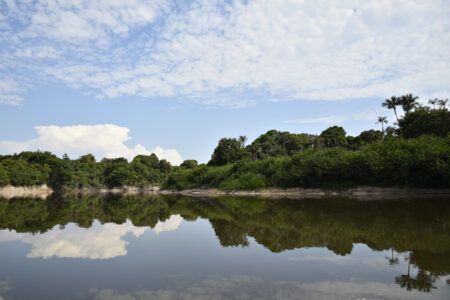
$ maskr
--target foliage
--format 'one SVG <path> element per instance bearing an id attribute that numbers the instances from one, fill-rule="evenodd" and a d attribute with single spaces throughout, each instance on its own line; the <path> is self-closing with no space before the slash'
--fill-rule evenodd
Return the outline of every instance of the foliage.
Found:
<path id="1" fill-rule="evenodd" d="M 450 113 L 447 109 L 432 110 L 428 108 L 422 108 L 414 111 L 405 116 L 403 119 L 399 120 L 399 128 L 402 136 L 406 138 L 414 138 L 424 134 L 433 134 L 437 136 L 445 137 L 450 131 Z"/>
<path id="2" fill-rule="evenodd" d="M 219 142 L 212 155 L 211 159 L 208 163 L 208 165 L 213 166 L 220 166 L 232 163 L 245 157 L 247 153 L 241 147 L 242 143 L 238 139 L 232 138 L 222 138 Z"/>
<path id="3" fill-rule="evenodd" d="M 0 185 L 4 185 L 9 184 L 17 186 L 41 184 L 47 184 L 56 190 L 64 188 L 81 187 L 92 187 L 104 185 L 111 187 L 127 185 L 144 186 L 160 184 L 172 170 L 170 163 L 165 160 L 159 160 L 154 154 L 150 155 L 137 155 L 130 164 L 125 158 L 109 159 L 104 159 L 100 162 L 96 162 L 95 157 L 91 154 L 84 155 L 75 160 L 71 160 L 65 155 L 62 160 L 49 152 L 38 152 L 23 152 L 19 154 L 0 156 Z"/>
<path id="4" fill-rule="evenodd" d="M 227 190 L 254 190 L 264 188 L 266 187 L 266 180 L 264 176 L 260 174 L 256 174 L 248 172 L 248 173 L 241 174 L 235 178 L 229 178 L 223 181 L 219 186 L 219 188 Z"/>
<path id="5" fill-rule="evenodd" d="M 395 138 L 384 141 L 379 140 L 357 150 L 352 151 L 339 147 L 330 148 L 319 151 L 312 149 L 299 152 L 290 157 L 288 156 L 258 160 L 244 159 L 228 165 L 219 167 L 202 166 L 192 169 L 180 169 L 170 174 L 162 187 L 169 189 L 180 189 L 206 187 L 218 187 L 224 189 L 234 189 L 261 188 L 266 186 L 279 187 L 344 187 L 363 184 L 391 186 L 440 187 L 450 187 L 450 169 L 449 165 L 450 141 L 450 136 L 445 139 L 431 136 L 423 136 L 416 139 L 409 139 Z M 373 133 L 378 138 L 379 134 Z"/>
<path id="6" fill-rule="evenodd" d="M 313 142 L 311 136 L 304 134 L 296 134 L 287 132 L 283 132 L 274 130 L 271 130 L 266 133 L 261 135 L 250 145 L 246 147 L 247 152 L 249 152 L 251 157 L 255 160 L 260 159 L 264 159 L 270 157 L 277 157 L 281 156 L 292 155 L 297 152 L 305 150 L 313 145 Z"/>
<path id="7" fill-rule="evenodd" d="M 180 167 L 190 169 L 194 168 L 198 166 L 198 162 L 195 160 L 187 160 L 183 161 L 183 163 L 181 163 Z"/>
<path id="8" fill-rule="evenodd" d="M 322 142 L 324 146 L 330 148 L 332 147 L 345 146 L 347 145 L 346 135 L 346 131 L 341 127 L 337 126 L 333 126 L 323 131 L 320 135 Z"/>

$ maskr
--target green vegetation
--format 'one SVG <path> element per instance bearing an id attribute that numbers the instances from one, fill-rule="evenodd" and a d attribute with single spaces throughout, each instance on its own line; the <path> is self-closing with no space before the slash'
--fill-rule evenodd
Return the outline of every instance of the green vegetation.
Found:
<path id="1" fill-rule="evenodd" d="M 257 189 L 268 187 L 305 187 L 342 188 L 360 185 L 426 187 L 446 188 L 450 187 L 450 113 L 446 106 L 448 101 L 436 99 L 428 101 L 433 107 L 428 107 L 418 104 L 417 97 L 409 94 L 399 97 L 392 96 L 381 105 L 393 110 L 397 120 L 394 126 L 384 127 L 388 122 L 385 116 L 378 117 L 377 124 L 381 124 L 381 130 L 369 130 L 361 132 L 358 136 L 348 136 L 343 127 L 333 126 L 323 131 L 320 135 L 300 134 L 271 130 L 261 135 L 250 144 L 246 145 L 247 139 L 244 135 L 237 138 L 222 138 L 215 149 L 208 164 L 200 164 L 195 160 L 186 160 L 178 167 L 171 166 L 166 160 L 160 160 L 154 155 L 138 155 L 129 163 L 125 158 L 103 159 L 98 163 L 90 153 L 72 161 L 66 156 L 61 159 L 48 152 L 23 152 L 19 154 L 0 156 L 0 185 L 12 184 L 17 186 L 46 183 L 57 190 L 62 187 L 129 186 L 150 186 L 159 185 L 166 189 L 217 188 L 230 190 Z M 405 113 L 399 116 L 401 110 Z"/>
<path id="2" fill-rule="evenodd" d="M 355 137 L 346 135 L 344 128 L 337 126 L 329 127 L 319 135 L 299 134 L 271 130 L 255 139 L 250 145 L 245 146 L 246 138 L 242 136 L 238 138 L 223 138 L 219 142 L 208 165 L 200 165 L 194 168 L 175 169 L 162 184 L 164 189 L 217 188 L 230 190 L 255 189 L 267 187 L 303 187 L 344 188 L 359 185 L 394 186 L 427 187 L 446 188 L 450 187 L 450 167 L 449 163 L 450 143 L 450 113 L 446 108 L 447 100 L 432 100 L 433 108 L 422 106 L 417 103 L 418 97 L 408 94 L 403 96 L 386 99 L 382 106 L 392 109 L 398 121 L 398 127 L 384 127 L 388 122 L 385 116 L 378 117 L 377 124 L 381 124 L 381 130 L 368 130 Z M 399 118 L 400 109 L 405 113 Z"/>
<path id="3" fill-rule="evenodd" d="M 91 154 L 85 155 L 73 161 L 66 156 L 61 159 L 50 153 L 51 152 L 23 152 L 19 154 L 0 156 L 0 185 L 10 184 L 16 186 L 32 185 L 45 183 L 55 189 L 81 187 L 88 187 L 105 186 L 114 187 L 126 185 L 139 186 L 151 186 L 161 184 L 167 175 L 174 168 L 165 160 L 160 160 L 153 154 L 148 156 L 144 155 L 138 155 L 129 163 L 125 158 L 107 159 L 96 162 L 95 157 Z"/>
<path id="4" fill-rule="evenodd" d="M 221 167 L 214 167 L 202 166 L 187 170 L 176 171 L 170 174 L 165 182 L 163 187 L 167 189 L 187 189 L 197 187 L 217 187 L 225 189 L 255 189 L 269 186 L 278 187 L 333 187 L 359 185 L 407 186 L 424 187 L 450 187 L 450 179 L 449 157 L 450 149 L 450 137 L 442 138 L 430 136 L 422 136 L 415 139 L 394 138 L 376 142 L 357 150 L 349 150 L 339 147 L 327 148 L 320 151 L 312 149 L 301 151 L 291 156 L 273 157 L 261 160 L 244 159 Z"/>

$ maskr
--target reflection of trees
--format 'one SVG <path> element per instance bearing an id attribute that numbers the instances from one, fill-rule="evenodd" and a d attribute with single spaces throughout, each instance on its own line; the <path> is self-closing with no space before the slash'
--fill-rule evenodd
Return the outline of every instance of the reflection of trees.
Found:
<path id="1" fill-rule="evenodd" d="M 64 225 L 70 222 L 76 223 L 81 227 L 89 228 L 96 218 L 102 223 L 111 222 L 122 224 L 129 218 L 135 226 L 147 226 L 154 227 L 158 221 L 164 221 L 174 214 L 180 214 L 185 220 L 208 219 L 222 246 L 248 246 L 248 237 L 252 237 L 257 242 L 273 252 L 277 252 L 304 247 L 325 247 L 340 255 L 351 254 L 354 243 L 363 243 L 375 250 L 391 249 L 391 256 L 388 260 L 390 265 L 399 263 L 393 252 L 411 251 L 409 262 L 425 272 L 412 279 L 408 273 L 398 278 L 398 283 L 406 288 L 419 287 L 426 292 L 429 277 L 446 275 L 450 273 L 450 204 L 447 200 L 393 201 L 377 201 L 367 202 L 336 198 L 308 200 L 276 200 L 226 197 L 215 199 L 203 199 L 174 196 L 90 196 L 88 197 L 67 197 L 63 199 L 0 201 L 0 228 L 14 229 L 19 232 L 27 232 L 38 233 L 47 231 L 57 225 Z"/>
<path id="2" fill-rule="evenodd" d="M 407 274 L 401 275 L 395 278 L 395 282 L 403 288 L 405 288 L 409 291 L 414 289 L 425 292 L 430 292 L 432 288 L 435 289 L 436 287 L 432 284 L 436 281 L 436 277 L 423 270 L 419 268 L 416 277 L 412 278 L 410 275 L 411 257 L 411 252 L 408 258 L 408 265 Z"/>
<path id="3" fill-rule="evenodd" d="M 398 264 L 399 263 L 399 259 L 400 258 L 396 257 L 394 259 L 393 248 L 391 248 L 391 257 L 389 258 L 390 257 L 385 257 L 387 260 L 388 258 L 389 264 L 390 265 Z"/>

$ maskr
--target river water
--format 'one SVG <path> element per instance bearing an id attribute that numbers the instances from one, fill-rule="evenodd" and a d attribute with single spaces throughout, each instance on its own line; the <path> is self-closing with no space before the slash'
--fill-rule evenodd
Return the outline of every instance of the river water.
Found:
<path id="1" fill-rule="evenodd" d="M 0 200 L 0 299 L 450 299 L 450 199 L 370 201 L 335 198 L 303 200 L 275 200 L 225 197 L 213 199 L 169 196 L 103 196 L 73 197 L 42 200 L 24 199 Z"/>

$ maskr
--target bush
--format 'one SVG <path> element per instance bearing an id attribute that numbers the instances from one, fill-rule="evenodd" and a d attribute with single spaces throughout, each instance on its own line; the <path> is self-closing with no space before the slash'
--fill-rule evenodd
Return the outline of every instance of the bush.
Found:
<path id="1" fill-rule="evenodd" d="M 245 173 L 240 175 L 236 178 L 229 178 L 222 182 L 219 186 L 220 189 L 229 190 L 254 190 L 264 188 L 267 186 L 265 177 L 263 175 L 251 173 Z"/>

